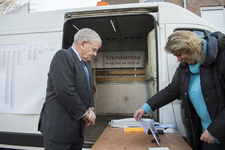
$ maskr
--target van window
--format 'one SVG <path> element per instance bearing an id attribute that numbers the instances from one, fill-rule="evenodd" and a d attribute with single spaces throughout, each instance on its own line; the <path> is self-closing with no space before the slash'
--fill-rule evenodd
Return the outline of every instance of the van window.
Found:
<path id="1" fill-rule="evenodd" d="M 191 31 L 195 33 L 202 38 L 205 38 L 206 34 L 205 31 L 200 30 L 186 29 L 179 29 L 174 31 L 182 30 Z"/>
<path id="2" fill-rule="evenodd" d="M 202 38 L 206 37 L 205 36 L 204 32 L 202 31 L 194 31 L 196 30 L 192 31 Z"/>

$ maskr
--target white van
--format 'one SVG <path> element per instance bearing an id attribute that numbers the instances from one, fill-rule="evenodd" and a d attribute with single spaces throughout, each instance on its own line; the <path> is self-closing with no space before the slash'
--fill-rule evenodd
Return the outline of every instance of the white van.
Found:
<path id="1" fill-rule="evenodd" d="M 176 30 L 190 30 L 203 37 L 218 30 L 203 19 L 189 11 L 179 6 L 170 3 L 162 2 L 156 2 L 154 3 L 142 3 L 91 7 L 24 14 L 0 16 L 0 121 L 0 147 L 5 148 L 30 149 L 37 147 L 43 147 L 43 142 L 42 135 L 37 131 L 37 127 L 40 111 L 44 102 L 48 71 L 51 60 L 56 51 L 62 48 L 67 49 L 72 45 L 74 35 L 80 28 L 90 28 L 96 31 L 101 36 L 103 43 L 101 48 L 99 49 L 98 56 L 91 61 L 94 76 L 95 102 L 95 111 L 98 116 L 108 116 L 114 119 L 118 116 L 122 118 L 128 117 L 132 117 L 133 113 L 138 109 L 151 97 L 170 83 L 174 73 L 178 64 L 177 60 L 173 55 L 169 55 L 163 50 L 168 36 Z M 185 138 L 185 133 L 180 113 L 180 100 L 177 100 L 148 115 L 161 123 L 165 123 L 174 124 L 180 135 Z"/>

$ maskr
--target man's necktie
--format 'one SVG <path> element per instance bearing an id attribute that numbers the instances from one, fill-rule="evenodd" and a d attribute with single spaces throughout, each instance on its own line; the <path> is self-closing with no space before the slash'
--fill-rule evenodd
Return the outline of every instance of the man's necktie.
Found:
<path id="1" fill-rule="evenodd" d="M 91 89 L 89 77 L 88 71 L 85 65 L 84 61 L 81 61 L 83 67 L 87 76 L 88 81 L 90 90 L 91 92 Z"/>

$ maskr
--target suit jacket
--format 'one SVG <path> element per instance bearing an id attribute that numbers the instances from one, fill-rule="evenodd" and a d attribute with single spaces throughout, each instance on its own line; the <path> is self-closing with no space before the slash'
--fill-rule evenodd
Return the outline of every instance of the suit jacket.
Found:
<path id="1" fill-rule="evenodd" d="M 47 84 L 46 99 L 41 112 L 38 126 L 38 130 L 48 139 L 57 142 L 61 142 L 66 143 L 75 142 L 79 137 L 83 135 L 84 128 L 85 122 L 82 118 L 78 119 L 85 113 L 90 106 L 94 106 L 93 80 L 92 69 L 89 63 L 86 61 L 86 66 L 88 70 L 89 74 L 90 81 L 91 87 L 91 91 L 90 91 L 88 82 L 86 74 L 82 65 L 76 54 L 71 47 L 67 50 L 63 49 L 58 51 L 53 58 L 50 67 Z"/>

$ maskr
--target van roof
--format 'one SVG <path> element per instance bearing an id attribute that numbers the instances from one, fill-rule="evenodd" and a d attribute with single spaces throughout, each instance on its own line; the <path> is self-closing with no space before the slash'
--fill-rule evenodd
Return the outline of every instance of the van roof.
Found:
<path id="1" fill-rule="evenodd" d="M 155 14 L 155 18 L 158 23 L 179 24 L 183 23 L 184 24 L 190 23 L 191 24 L 199 24 L 204 25 L 209 27 L 213 30 L 216 30 L 216 28 L 204 20 L 200 17 L 189 11 L 177 5 L 171 3 L 163 2 L 152 2 L 150 3 L 140 3 L 128 4 L 112 5 L 102 6 L 88 7 L 69 9 L 57 10 L 41 12 L 31 13 L 26 14 L 4 15 L 0 16 L 0 31 L 1 35 L 8 34 L 12 34 L 30 32 L 32 29 L 32 32 L 39 32 L 52 31 L 50 32 L 58 31 L 62 31 L 64 22 L 69 19 L 75 17 L 77 18 L 82 17 L 105 16 L 114 15 L 137 14 Z"/>

